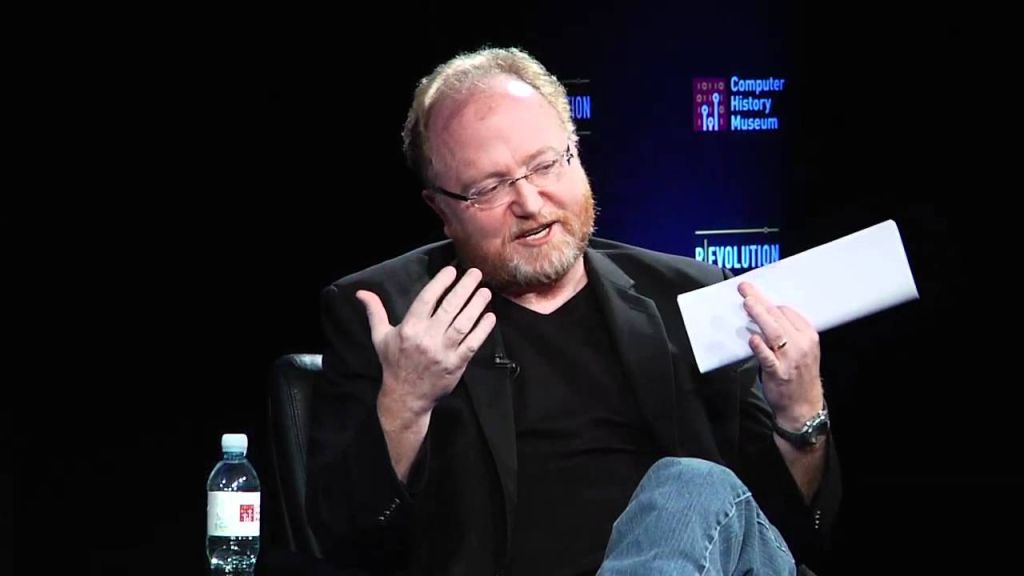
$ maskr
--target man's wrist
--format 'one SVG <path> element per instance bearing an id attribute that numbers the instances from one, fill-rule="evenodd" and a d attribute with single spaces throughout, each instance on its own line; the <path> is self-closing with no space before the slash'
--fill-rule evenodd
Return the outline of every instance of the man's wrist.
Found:
<path id="1" fill-rule="evenodd" d="M 407 398 L 397 395 L 388 394 L 382 389 L 377 400 L 377 410 L 382 426 L 386 431 L 404 433 L 421 431 L 429 421 L 432 407 L 421 403 L 410 403 Z"/>
<path id="2" fill-rule="evenodd" d="M 827 404 L 822 398 L 822 404 L 820 409 L 812 414 L 796 426 L 784 425 L 777 418 L 774 422 L 774 433 L 790 444 L 801 449 L 808 449 L 818 444 L 828 435 L 830 428 L 830 422 Z"/>

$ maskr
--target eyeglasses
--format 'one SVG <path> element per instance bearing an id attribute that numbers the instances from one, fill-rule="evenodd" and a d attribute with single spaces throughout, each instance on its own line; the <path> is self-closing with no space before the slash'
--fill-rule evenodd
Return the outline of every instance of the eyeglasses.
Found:
<path id="1" fill-rule="evenodd" d="M 513 178 L 506 178 L 493 183 L 489 183 L 471 191 L 467 195 L 457 194 L 436 186 L 432 190 L 445 196 L 468 203 L 477 208 L 492 208 L 508 202 L 511 198 L 511 193 L 516 182 L 524 179 L 538 187 L 551 185 L 559 181 L 574 156 L 570 143 L 566 147 L 565 151 L 556 157 L 542 160 L 523 175 Z"/>

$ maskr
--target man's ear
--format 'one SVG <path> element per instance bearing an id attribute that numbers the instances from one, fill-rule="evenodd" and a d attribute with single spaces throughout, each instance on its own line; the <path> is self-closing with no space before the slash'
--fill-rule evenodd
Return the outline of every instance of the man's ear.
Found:
<path id="1" fill-rule="evenodd" d="M 434 211 L 438 215 L 442 221 L 445 235 L 450 237 L 449 230 L 450 222 L 449 217 L 444 207 L 441 202 L 438 194 L 428 189 L 423 189 L 420 195 L 423 199 Z"/>

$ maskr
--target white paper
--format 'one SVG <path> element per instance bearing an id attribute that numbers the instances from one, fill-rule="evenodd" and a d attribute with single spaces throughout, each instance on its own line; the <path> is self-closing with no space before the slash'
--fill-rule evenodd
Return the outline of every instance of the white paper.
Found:
<path id="1" fill-rule="evenodd" d="M 918 298 L 918 293 L 895 221 L 889 220 L 844 237 L 710 286 L 679 295 L 677 300 L 699 369 L 703 373 L 752 356 L 748 341 L 751 334 L 761 331 L 744 310 L 737 286 L 741 281 L 751 281 L 773 304 L 791 306 L 808 320 L 819 333 L 834 327 Z"/>

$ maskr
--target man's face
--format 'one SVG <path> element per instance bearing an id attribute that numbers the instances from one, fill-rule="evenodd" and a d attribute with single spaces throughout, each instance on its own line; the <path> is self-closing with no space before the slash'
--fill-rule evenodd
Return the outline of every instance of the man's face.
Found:
<path id="1" fill-rule="evenodd" d="M 531 86 L 510 77 L 500 76 L 488 82 L 486 86 L 467 95 L 439 102 L 432 116 L 429 132 L 435 184 L 463 196 L 559 160 L 552 177 L 523 179 L 504 189 L 502 201 L 493 207 L 482 208 L 428 191 L 423 196 L 442 218 L 445 230 L 466 265 L 481 269 L 485 281 L 499 291 L 517 291 L 534 289 L 549 285 L 564 276 L 579 259 L 593 231 L 595 212 L 592 193 L 584 170 L 575 158 L 566 166 L 564 157 L 570 137 L 553 107 Z"/>

